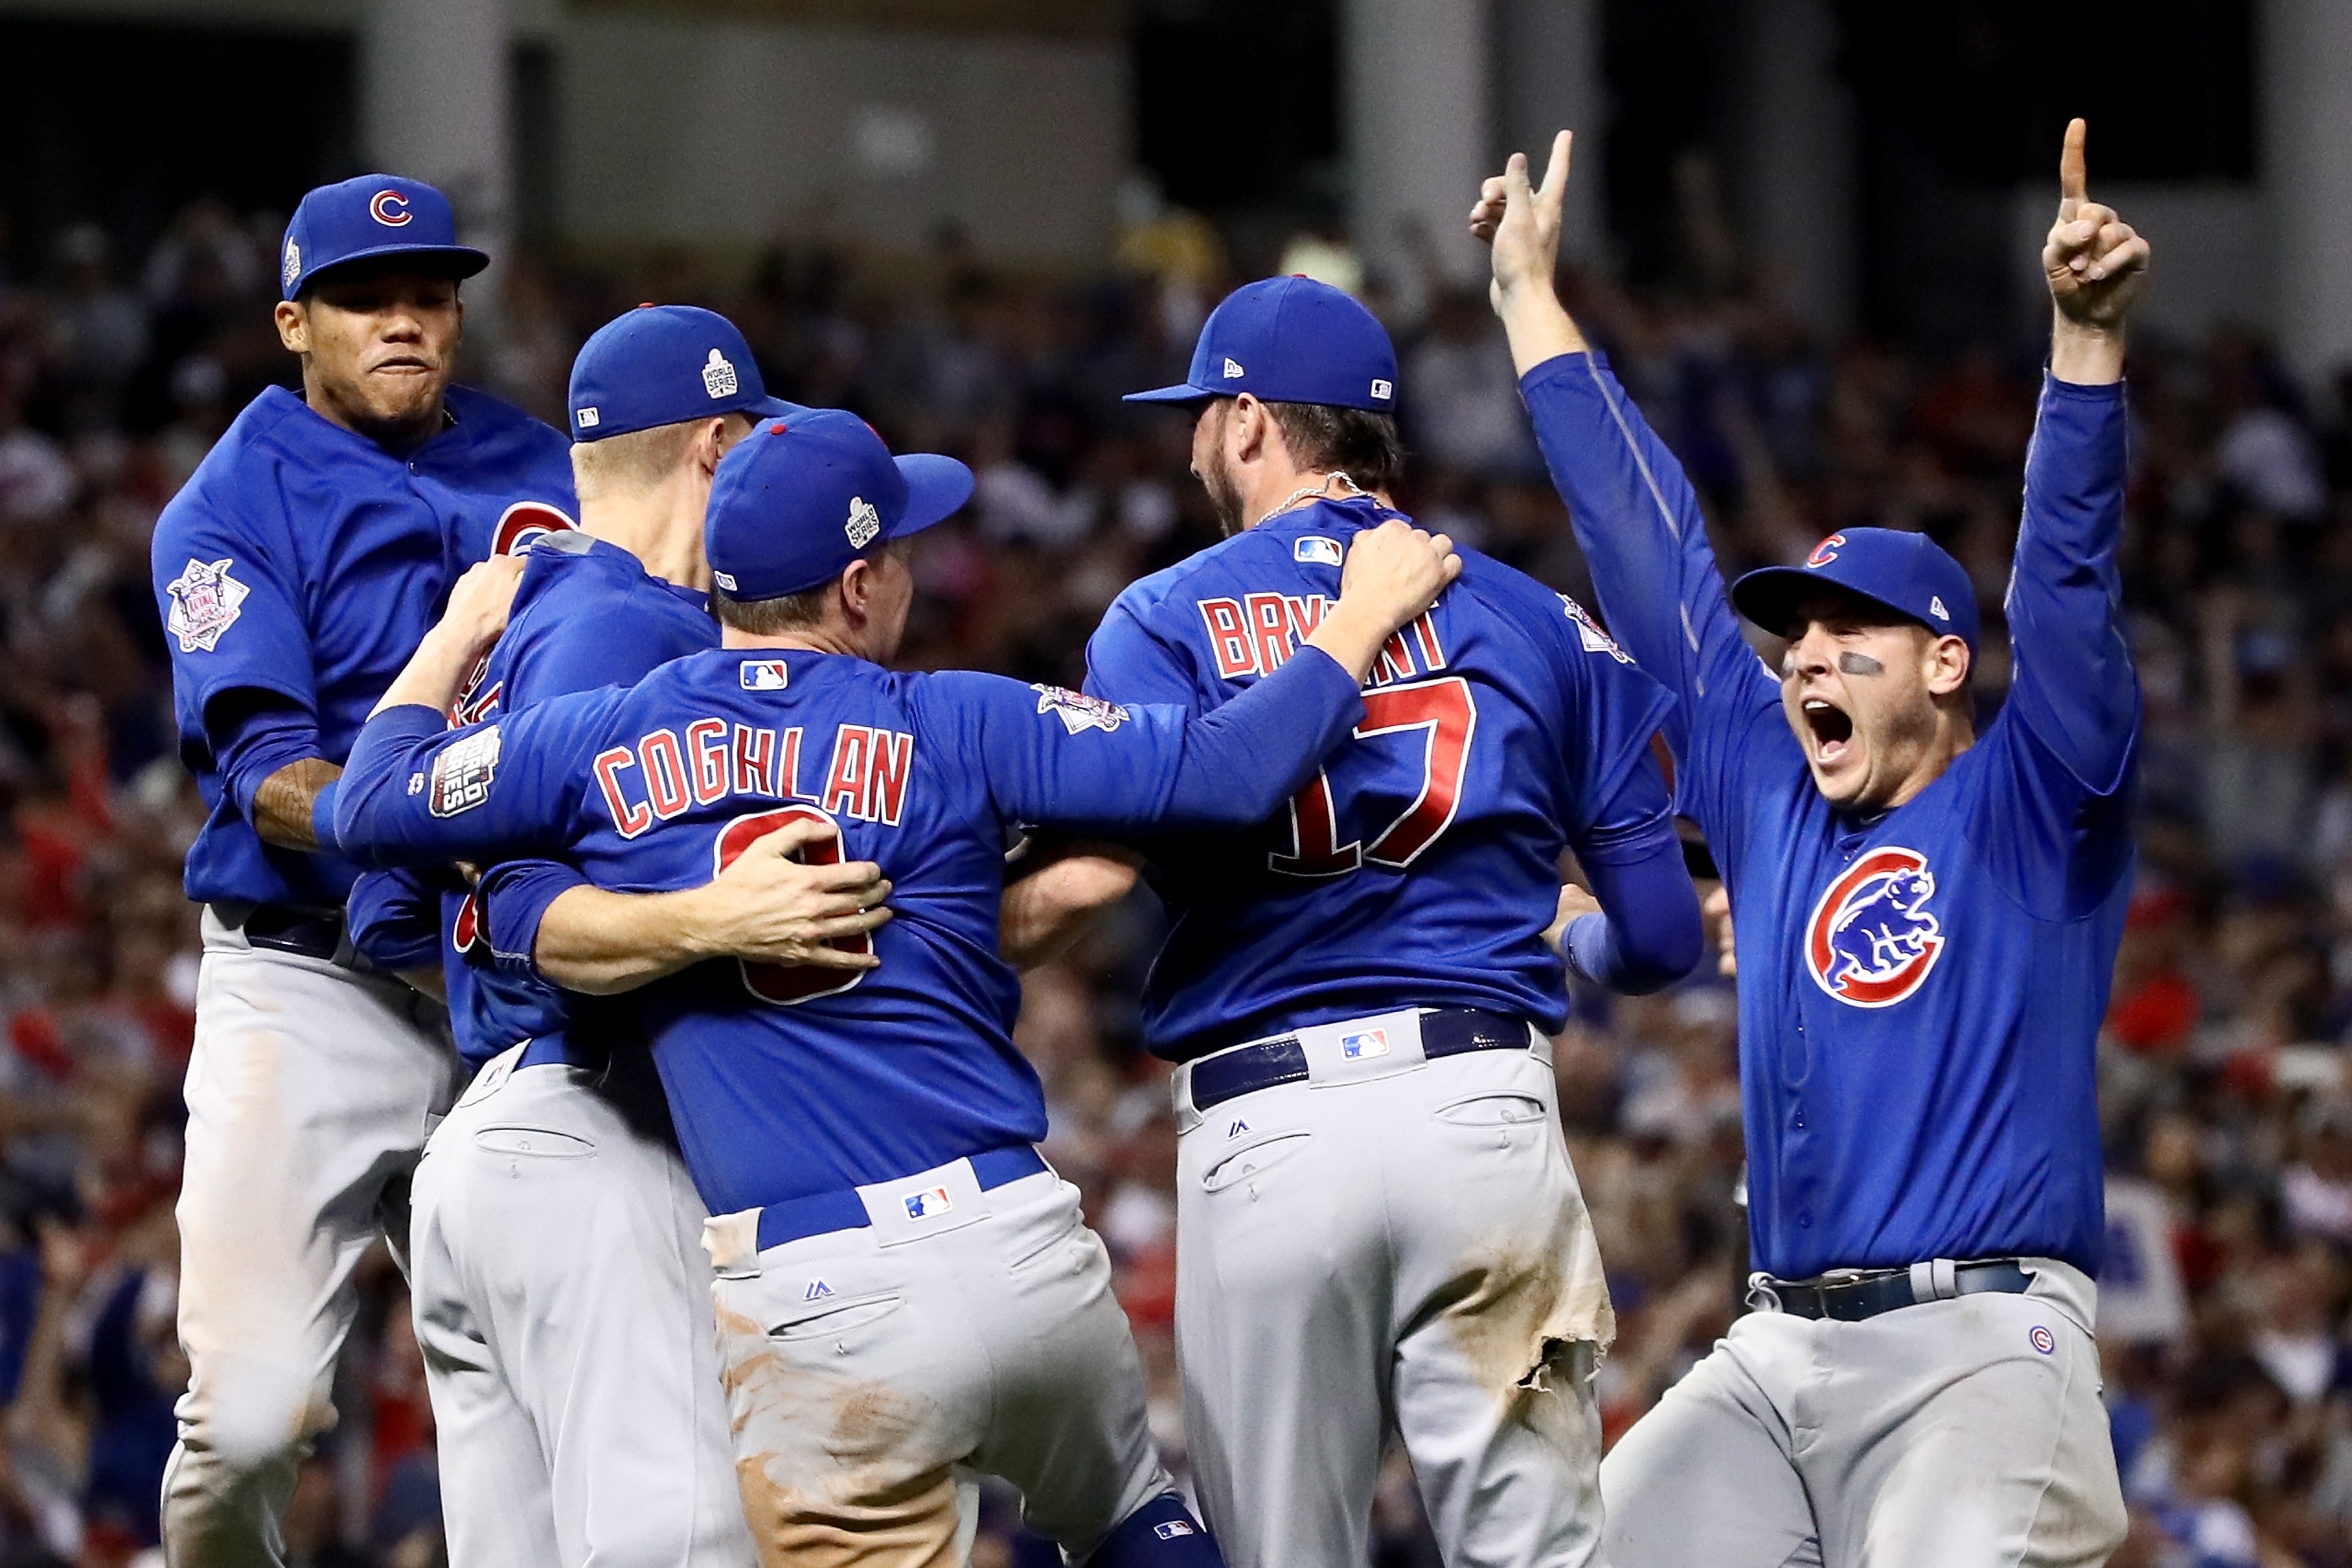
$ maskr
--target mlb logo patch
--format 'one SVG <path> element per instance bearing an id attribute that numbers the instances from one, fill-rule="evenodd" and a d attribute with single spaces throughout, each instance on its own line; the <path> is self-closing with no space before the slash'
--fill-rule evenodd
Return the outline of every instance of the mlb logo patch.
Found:
<path id="1" fill-rule="evenodd" d="M 1374 379 L 1370 384 L 1370 395 L 1374 399 L 1385 401 L 1392 399 L 1393 395 L 1392 383 L 1386 379 Z"/>
<path id="2" fill-rule="evenodd" d="M 1381 1057 L 1389 1054 L 1390 1046 L 1384 1028 L 1378 1028 L 1369 1031 L 1344 1035 L 1339 1038 L 1343 1059 L 1353 1060 Z"/>
<path id="3" fill-rule="evenodd" d="M 1337 542 L 1325 536 L 1301 536 L 1294 544 L 1294 558 L 1297 563 L 1339 567 L 1344 563 L 1344 552 Z"/>
<path id="4" fill-rule="evenodd" d="M 1196 1532 L 1189 1522 L 1181 1521 L 1173 1521 L 1157 1524 L 1154 1528 L 1154 1534 L 1158 1539 L 1165 1541 L 1193 1536 Z"/>
<path id="5" fill-rule="evenodd" d="M 903 1201 L 908 1217 L 911 1220 L 924 1220 L 949 1212 L 952 1207 L 952 1202 L 946 1189 L 941 1185 L 907 1195 Z"/>
<path id="6" fill-rule="evenodd" d="M 718 348 L 712 348 L 702 370 L 702 377 L 708 395 L 714 400 L 733 395 L 738 392 L 740 385 L 737 371 Z"/>
<path id="7" fill-rule="evenodd" d="M 165 586 L 172 601 L 165 629 L 178 640 L 181 652 L 215 651 L 221 635 L 239 618 L 241 604 L 250 590 L 231 575 L 232 557 L 210 563 L 191 559 L 178 577 Z"/>
<path id="8" fill-rule="evenodd" d="M 744 660 L 739 668 L 741 689 L 761 691 L 784 689 L 788 686 L 789 671 L 787 664 L 782 659 Z"/>
<path id="9" fill-rule="evenodd" d="M 592 405 L 581 407 L 576 416 L 577 426 L 582 429 L 593 428 L 599 425 L 601 416 L 599 406 Z"/>
<path id="10" fill-rule="evenodd" d="M 451 745 L 436 758 L 431 770 L 428 809 L 435 817 L 450 817 L 478 806 L 486 801 L 494 780 L 502 743 L 501 729 L 496 724 Z"/>

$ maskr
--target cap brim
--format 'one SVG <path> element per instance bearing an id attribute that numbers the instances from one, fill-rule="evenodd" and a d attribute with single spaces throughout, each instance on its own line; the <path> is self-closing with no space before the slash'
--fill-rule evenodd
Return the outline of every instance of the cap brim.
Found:
<path id="1" fill-rule="evenodd" d="M 1181 405 L 1199 403 L 1221 395 L 1220 392 L 1186 384 L 1125 395 L 1121 401 L 1129 403 L 1164 404 Z"/>
<path id="2" fill-rule="evenodd" d="M 928 528 L 952 515 L 969 500 L 974 489 L 974 475 L 965 464 L 952 458 L 933 454 L 908 454 L 894 459 L 908 488 L 908 504 L 900 519 L 886 537 L 898 539 Z"/>
<path id="3" fill-rule="evenodd" d="M 807 414 L 811 411 L 808 407 L 773 397 L 765 397 L 744 405 L 740 410 L 754 420 L 772 417 L 789 418 Z"/>
<path id="4" fill-rule="evenodd" d="M 359 264 L 394 258 L 410 258 L 435 263 L 433 269 L 461 279 L 475 276 L 491 264 L 488 253 L 463 246 L 419 246 L 397 244 L 369 248 L 337 258 L 334 261 L 303 275 L 298 281 L 298 293 L 324 279 L 334 277 Z"/>
<path id="5" fill-rule="evenodd" d="M 1759 568 L 1741 575 L 1731 586 L 1728 596 L 1738 613 L 1775 637 L 1784 637 L 1793 624 L 1798 605 L 1808 596 L 1829 589 L 1879 606 L 1904 620 L 1927 625 L 1910 611 L 1829 574 L 1825 571 L 1783 566 Z"/>

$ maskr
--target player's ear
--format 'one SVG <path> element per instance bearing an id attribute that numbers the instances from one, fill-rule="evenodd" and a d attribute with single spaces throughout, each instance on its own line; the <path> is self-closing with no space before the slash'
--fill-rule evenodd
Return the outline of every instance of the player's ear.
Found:
<path id="1" fill-rule="evenodd" d="M 1240 461 L 1256 461 L 1265 454 L 1272 422 L 1265 405 L 1249 393 L 1242 393 L 1234 402 L 1228 418 L 1227 447 Z"/>
<path id="2" fill-rule="evenodd" d="M 1927 684 L 1931 696 L 1941 697 L 1958 692 L 1966 684 L 1972 662 L 1970 651 L 1965 640 L 1954 634 L 1935 637 L 1928 650 Z"/>
<path id="3" fill-rule="evenodd" d="M 274 310 L 274 321 L 282 346 L 289 352 L 299 354 L 310 353 L 307 302 L 298 300 L 278 302 Z"/>

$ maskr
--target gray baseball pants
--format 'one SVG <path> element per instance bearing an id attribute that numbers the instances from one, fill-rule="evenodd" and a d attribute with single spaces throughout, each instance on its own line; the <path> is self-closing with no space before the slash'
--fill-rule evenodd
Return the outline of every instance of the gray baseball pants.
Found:
<path id="1" fill-rule="evenodd" d="M 1101 1242 L 1082 1222 L 1076 1189 L 1048 1171 L 983 1191 L 966 1160 L 859 1190 L 870 1223 L 759 1249 L 756 1210 L 714 1218 L 706 1227 L 742 1499 L 764 1564 L 837 1568 L 961 1568 L 977 1526 L 975 1469 L 1002 1477 L 1022 1489 L 1026 1523 L 1082 1560 L 1120 1521 L 1172 1487 L 1148 1429 L 1143 1372 Z"/>
<path id="2" fill-rule="evenodd" d="M 1449 1568 L 1581 1568 L 1600 1563 L 1600 1423 L 1591 1379 L 1614 1325 L 1598 1252 L 1559 1121 L 1548 1042 L 1424 1060 L 1416 1010 L 1297 1030 L 1311 1077 L 1197 1109 L 1189 1065 L 1173 1080 L 1180 1123 L 1178 1333 L 1188 1436 L 1202 1510 L 1233 1568 L 1358 1568 L 1364 1561 L 1384 1433 L 1393 1426 L 1410 1453 L 1430 1521 Z"/>
<path id="3" fill-rule="evenodd" d="M 178 1335 L 192 1365 L 191 1384 L 176 1406 L 180 1435 L 163 1478 L 163 1528 L 167 1561 L 176 1568 L 277 1568 L 284 1560 L 279 1521 L 312 1438 L 337 1420 L 331 1396 L 335 1361 L 358 1310 L 352 1272 L 379 1233 L 405 1244 L 407 1183 L 433 1114 L 446 1105 L 457 1063 L 435 1005 L 398 981 L 331 962 L 259 948 L 206 910 L 194 1044 L 184 1091 L 189 1113 L 178 1219 L 182 1240 Z"/>
<path id="4" fill-rule="evenodd" d="M 1981 1293 L 1907 1307 L 1856 1322 L 1807 1320 L 1768 1309 L 1750 1313 L 1625 1434 L 1601 1467 L 1611 1563 L 1629 1568 L 2095 1568 L 2123 1542 L 2127 1523 L 2105 1412 L 2094 1335 L 2095 1286 L 2080 1271 L 2053 1259 L 2023 1259 L 2033 1283 L 2028 1294 Z"/>
<path id="5" fill-rule="evenodd" d="M 488 1063 L 430 1141 L 414 1180 L 413 1310 L 438 1432 L 443 1506 L 451 1568 L 751 1568 L 755 1555 L 738 1498 L 700 1233 L 707 1214 L 679 1158 L 665 1142 L 636 1129 L 585 1071 L 558 1063 L 519 1066 L 520 1046 Z"/>

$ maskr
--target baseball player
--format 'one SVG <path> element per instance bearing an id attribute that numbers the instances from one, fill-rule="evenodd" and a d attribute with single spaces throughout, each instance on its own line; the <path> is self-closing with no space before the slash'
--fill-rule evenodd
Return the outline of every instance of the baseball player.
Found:
<path id="1" fill-rule="evenodd" d="M 1255 821 L 1299 784 L 1361 712 L 1357 689 L 1391 635 L 1431 603 L 1455 569 L 1448 545 L 1395 522 L 1367 533 L 1303 654 L 1220 712 L 1201 720 L 979 675 L 894 676 L 876 667 L 897 650 L 912 588 L 900 541 L 960 507 L 972 481 L 951 458 L 898 458 L 854 416 L 821 411 L 764 425 L 720 465 L 707 535 L 725 647 L 669 664 L 634 689 L 554 699 L 499 722 L 443 732 L 439 707 L 497 622 L 493 594 L 462 594 L 378 710 L 340 797 L 337 829 L 393 858 L 563 847 L 603 886 L 691 887 L 782 821 L 818 820 L 890 874 L 898 918 L 869 937 L 881 966 L 850 973 L 759 965 L 703 966 L 637 994 L 689 1166 L 716 1217 L 708 1230 L 744 1501 L 765 1562 L 958 1562 L 972 1520 L 956 1467 L 988 1468 L 1022 1487 L 1030 1522 L 1076 1558 L 1104 1564 L 1218 1562 L 1152 1454 L 1138 1359 L 1075 1193 L 1033 1151 L 1045 1123 L 1036 1079 L 1009 1041 L 1018 988 L 995 950 L 1005 836 L 1013 824 Z"/>
<path id="2" fill-rule="evenodd" d="M 1653 990 L 1686 972 L 1699 956 L 1702 929 L 1650 742 L 1671 703 L 1569 598 L 1467 551 L 1460 582 L 1382 650 L 1351 737 L 1271 820 L 1148 844 L 1172 927 L 1149 978 L 1145 1022 L 1150 1048 L 1174 1061 L 1180 1138 L 1177 1330 L 1190 1445 L 1204 1513 L 1232 1562 L 1258 1568 L 1361 1563 L 1385 1429 L 1402 1433 L 1445 1561 L 1457 1566 L 1595 1562 L 1600 1430 L 1590 1377 L 1614 1329 L 1605 1282 L 1557 1116 L 1548 1039 L 1567 1019 L 1562 958 L 1545 941 L 1559 902 L 1561 851 L 1572 847 L 1599 896 L 1564 931 L 1568 964 L 1621 990 Z M 1221 304 L 1203 328 L 1186 383 L 1135 398 L 1200 406 L 1192 458 L 1230 537 L 1122 594 L 1089 646 L 1089 694 L 1205 713 L 1276 677 L 1329 599 L 1346 549 L 1398 517 L 1386 494 L 1398 476 L 1395 353 L 1378 321 L 1342 292 L 1300 277 L 1246 285 Z"/>
<path id="3" fill-rule="evenodd" d="M 1622 1568 L 2100 1563 L 2126 1529 L 2092 1335 L 2103 1219 L 2094 1050 L 2128 898 L 2137 682 L 2121 625 L 2117 548 L 2126 475 L 2123 321 L 2148 261 L 2146 242 L 2084 192 L 2084 124 L 2065 135 L 2060 213 L 2042 253 L 2056 313 L 2006 609 L 2013 676 L 2002 710 L 1978 733 L 1969 692 L 1979 628 L 1969 574 L 1923 535 L 1853 527 L 1822 540 L 1801 565 L 1749 573 L 1726 596 L 1691 487 L 1554 297 L 1551 282 L 1569 148 L 1563 132 L 1542 189 L 1530 190 L 1523 157 L 1486 187 L 1472 221 L 1494 244 L 1494 289 L 1538 431 L 1612 626 L 1640 663 L 1682 699 L 1666 723 L 1684 807 L 1703 827 L 1729 888 L 1738 955 L 1754 1310 L 1627 1435 L 1601 1469 L 1612 1560 Z M 1733 608 L 1788 642 L 1777 671 L 1744 643 Z"/>
<path id="4" fill-rule="evenodd" d="M 205 906 L 182 1198 L 179 1333 L 193 1367 L 163 1501 L 166 1554 L 180 1568 L 279 1563 L 278 1521 L 310 1436 L 332 1424 L 331 1368 L 356 1307 L 350 1274 L 380 1226 L 404 1238 L 404 1189 L 431 1113 L 446 1104 L 454 1064 L 437 1011 L 353 955 L 341 913 L 356 867 L 339 851 L 329 826 L 334 777 L 364 717 L 430 625 L 459 568 L 527 535 L 568 527 L 572 485 L 562 436 L 494 399 L 448 383 L 462 316 L 457 281 L 487 265 L 483 253 L 457 244 L 449 203 L 428 184 L 370 174 L 309 193 L 285 234 L 276 321 L 282 343 L 302 360 L 301 393 L 270 388 L 247 407 L 161 516 L 152 541 L 153 585 L 170 645 L 180 746 L 211 814 L 186 858 L 185 890 Z"/>
<path id="5" fill-rule="evenodd" d="M 428 1144 L 413 1185 L 413 1310 L 438 1427 L 444 1514 L 454 1568 L 750 1563 L 755 1559 L 736 1487 L 699 1232 L 707 1216 L 677 1155 L 661 1092 L 637 1049 L 613 1041 L 626 1027 L 497 952 L 475 889 L 442 893 L 423 936 L 442 964 L 459 1053 L 482 1071 Z M 574 361 L 569 400 L 581 527 L 541 540 L 526 559 L 509 626 L 456 707 L 467 721 L 489 720 L 563 693 L 632 684 L 667 660 L 718 647 L 702 542 L 705 506 L 719 458 L 760 419 L 802 412 L 766 395 L 747 342 L 723 316 L 689 307 L 644 306 L 594 333 Z M 859 971 L 876 961 L 831 943 L 871 931 L 887 911 L 859 911 L 885 891 L 872 865 L 802 866 L 788 856 L 813 833 L 803 824 L 742 857 L 706 887 L 636 898 L 598 892 L 572 868 L 538 862 L 493 868 L 489 897 L 534 906 L 513 919 L 556 942 L 548 967 L 555 976 L 608 991 L 712 955 Z M 397 931 L 362 925 L 354 892 L 354 926 L 363 950 L 404 963 Z M 581 941 L 636 944 L 585 969 Z M 411 875 L 373 872 L 362 886 Z"/>

